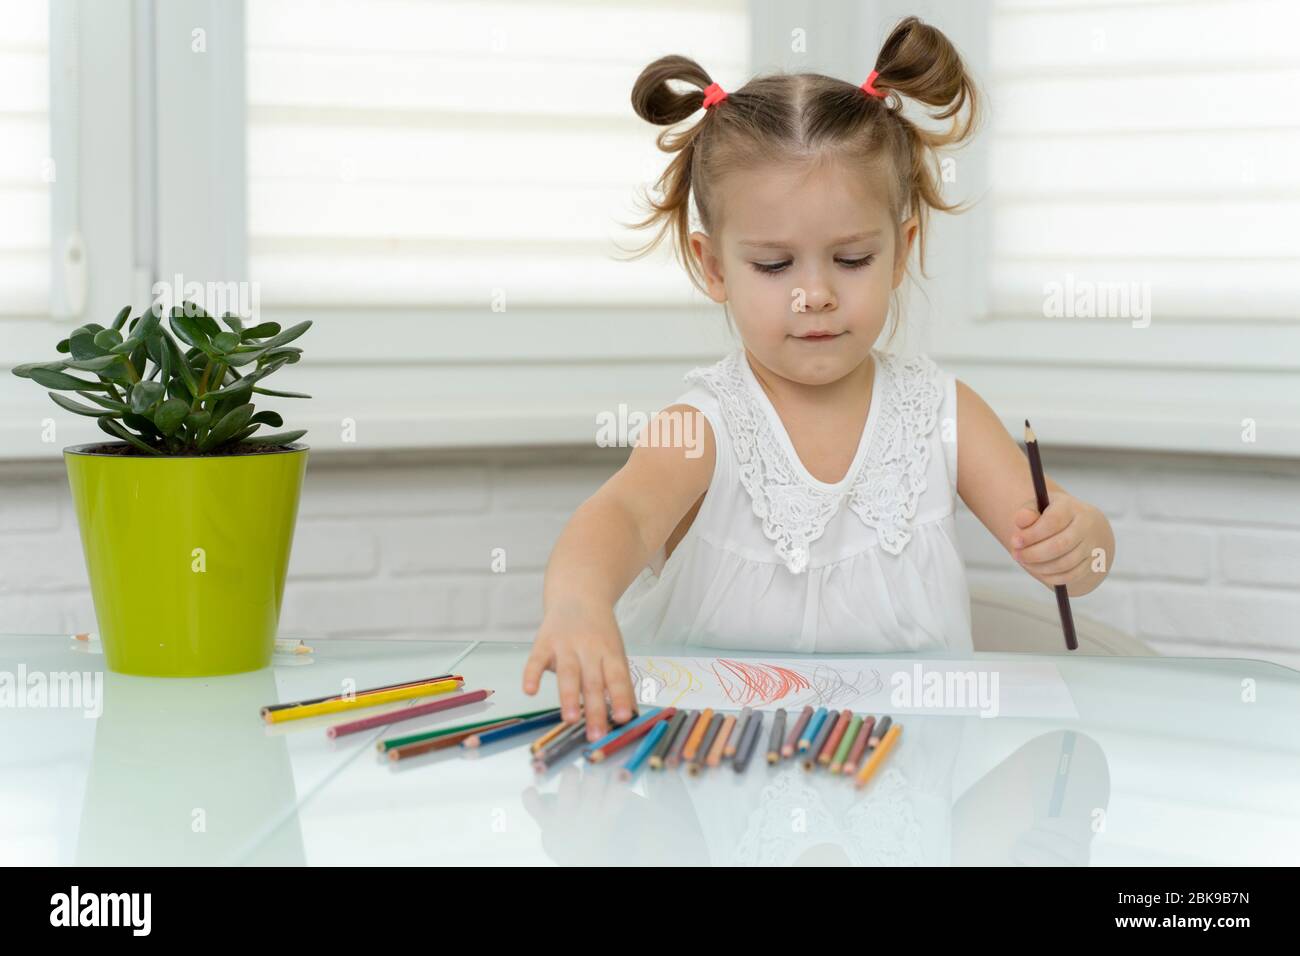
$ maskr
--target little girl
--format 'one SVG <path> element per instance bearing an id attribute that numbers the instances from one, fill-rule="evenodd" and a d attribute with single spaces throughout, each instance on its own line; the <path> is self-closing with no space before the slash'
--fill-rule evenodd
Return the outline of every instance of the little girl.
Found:
<path id="1" fill-rule="evenodd" d="M 660 135 L 659 147 L 675 154 L 658 184 L 663 195 L 642 225 L 661 224 L 650 249 L 669 233 L 691 279 L 733 317 L 741 345 L 719 362 L 687 373 L 690 389 L 651 422 L 621 469 L 578 509 L 555 545 L 544 579 L 544 617 L 522 680 L 525 693 L 536 694 L 543 670 L 556 671 L 564 720 L 578 720 L 582 701 L 591 740 L 607 732 L 607 692 L 614 721 L 628 720 L 636 705 L 623 646 L 668 643 L 806 653 L 971 650 L 969 595 L 953 526 L 957 494 L 1028 573 L 1049 588 L 1063 583 L 1075 597 L 1097 588 L 1111 565 L 1115 540 L 1106 517 L 1047 477 L 1050 507 L 1038 514 L 1027 459 L 984 400 L 924 355 L 904 358 L 877 347 L 915 244 L 923 273 L 927 213 L 954 210 L 941 196 L 935 150 L 967 139 L 975 125 L 976 90 L 956 50 L 940 31 L 909 17 L 892 30 L 862 87 L 817 74 L 765 75 L 728 94 L 692 59 L 668 55 L 647 66 L 634 86 L 631 101 L 642 119 L 673 126 L 705 107 L 694 127 Z M 947 128 L 924 130 L 899 112 L 904 97 L 926 105 Z M 700 442 L 656 441 L 686 415 Z M 688 229 L 691 196 L 703 231 Z M 696 88 L 678 93 L 670 79 Z"/>

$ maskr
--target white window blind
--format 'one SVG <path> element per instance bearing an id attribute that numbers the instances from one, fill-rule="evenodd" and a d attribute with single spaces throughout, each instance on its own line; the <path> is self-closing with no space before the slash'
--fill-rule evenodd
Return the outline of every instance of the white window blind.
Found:
<path id="1" fill-rule="evenodd" d="M 991 297 L 994 316 L 1042 318 L 1048 285 L 1148 283 L 1154 320 L 1300 320 L 1300 177 L 1300 5 L 1290 0 L 1071 2 L 1044 0 L 996 0 L 992 14 L 990 67 L 993 232 Z"/>
<path id="2" fill-rule="evenodd" d="M 638 218 L 635 188 L 654 182 L 668 158 L 653 145 L 657 129 L 637 118 L 630 105 L 632 82 L 649 61 L 670 52 L 693 56 L 725 86 L 748 78 L 749 19 L 745 0 L 653 3 L 603 2 L 453 3 L 412 0 L 259 0 L 247 4 L 248 188 L 249 268 L 265 306 L 483 306 L 501 289 L 512 305 L 681 304 L 691 301 L 689 285 L 665 248 L 633 264 L 617 258 L 650 235 L 619 226 Z"/>
<path id="3" fill-rule="evenodd" d="M 0 153 L 0 315 L 41 316 L 48 314 L 50 297 L 50 183 L 55 171 L 50 164 L 49 91 L 49 46 L 50 16 L 47 2 L 34 1 L 5 5 L 3 29 L 0 36 Z"/>

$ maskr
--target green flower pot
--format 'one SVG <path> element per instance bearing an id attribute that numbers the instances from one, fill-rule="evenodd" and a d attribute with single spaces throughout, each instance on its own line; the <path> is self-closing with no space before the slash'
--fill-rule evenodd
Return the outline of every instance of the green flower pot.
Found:
<path id="1" fill-rule="evenodd" d="M 108 669 L 118 673 L 151 676 L 197 677 L 247 672 L 268 666 L 273 653 L 308 447 L 295 443 L 280 451 L 228 456 L 135 456 L 96 452 L 110 442 L 66 447 L 64 455 L 90 581 L 100 640 Z"/>

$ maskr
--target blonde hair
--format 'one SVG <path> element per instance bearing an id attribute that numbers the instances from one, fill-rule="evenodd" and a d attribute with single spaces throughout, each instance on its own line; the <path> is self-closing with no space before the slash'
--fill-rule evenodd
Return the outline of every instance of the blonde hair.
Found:
<path id="1" fill-rule="evenodd" d="M 888 201 L 899 241 L 898 225 L 914 214 L 918 222 L 917 246 L 921 272 L 924 276 L 928 211 L 963 212 L 962 206 L 943 201 L 938 150 L 967 141 L 977 127 L 977 89 L 958 52 L 943 33 L 913 16 L 901 20 L 887 36 L 876 59 L 874 87 L 887 95 L 882 99 L 868 94 L 859 86 L 815 73 L 779 73 L 756 77 L 709 109 L 689 128 L 663 130 L 655 140 L 662 151 L 675 154 L 655 184 L 660 198 L 648 198 L 649 214 L 632 228 L 658 227 L 654 236 L 631 258 L 642 258 L 670 236 L 677 257 L 695 286 L 705 292 L 703 269 L 689 248 L 690 203 L 693 196 L 702 229 L 712 235 L 721 223 L 713 190 L 727 172 L 765 165 L 840 159 L 866 173 L 886 170 Z M 634 84 L 630 100 L 639 117 L 657 125 L 674 126 L 699 110 L 712 79 L 698 63 L 687 57 L 669 54 L 647 65 Z M 901 114 L 903 96 L 933 108 L 930 119 L 950 122 L 935 129 L 924 129 Z M 677 93 L 668 83 L 677 80 L 696 88 Z"/>

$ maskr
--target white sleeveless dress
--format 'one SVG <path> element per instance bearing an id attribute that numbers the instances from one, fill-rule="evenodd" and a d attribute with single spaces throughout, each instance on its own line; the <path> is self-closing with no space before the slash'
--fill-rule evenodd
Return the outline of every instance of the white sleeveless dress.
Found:
<path id="1" fill-rule="evenodd" d="M 616 602 L 615 617 L 627 646 L 689 643 L 696 646 L 813 653 L 878 653 L 972 649 L 968 587 L 955 533 L 957 462 L 955 378 L 924 355 L 904 358 L 873 350 L 876 371 L 868 418 L 852 464 L 842 481 L 831 485 L 814 478 L 801 463 L 776 411 L 755 376 L 741 346 L 716 363 L 686 373 L 690 388 L 676 400 L 699 410 L 713 427 L 717 451 L 714 476 L 693 524 L 665 562 L 663 548 Z"/>
<path id="2" fill-rule="evenodd" d="M 718 455 L 710 487 L 691 527 L 665 562 L 662 548 L 615 604 L 616 619 L 628 648 L 675 645 L 804 653 L 900 653 L 938 650 L 959 657 L 972 652 L 968 587 L 954 532 L 957 468 L 955 379 L 926 356 L 905 358 L 872 351 L 877 365 L 869 416 L 846 478 L 832 486 L 808 474 L 740 346 L 714 365 L 691 370 L 684 379 L 692 386 L 677 400 L 705 414 L 714 431 Z M 950 859 L 953 770 L 972 721 L 967 717 L 911 716 L 899 748 L 865 792 L 856 791 L 849 782 L 806 773 L 790 761 L 754 769 L 726 785 L 726 799 L 704 787 L 684 786 L 713 864 L 729 865 L 791 864 L 812 851 L 858 865 L 945 865 Z"/>

